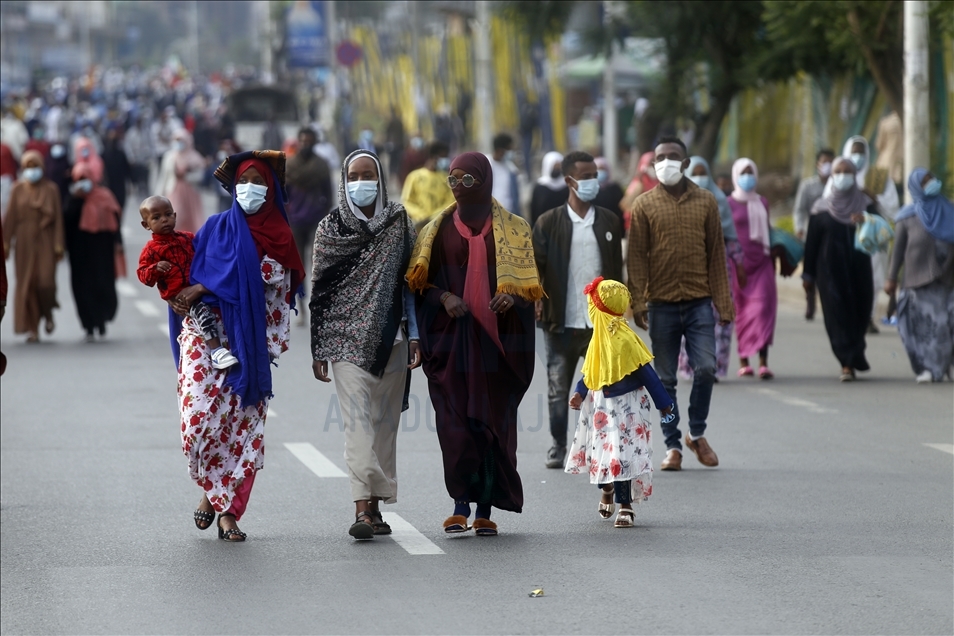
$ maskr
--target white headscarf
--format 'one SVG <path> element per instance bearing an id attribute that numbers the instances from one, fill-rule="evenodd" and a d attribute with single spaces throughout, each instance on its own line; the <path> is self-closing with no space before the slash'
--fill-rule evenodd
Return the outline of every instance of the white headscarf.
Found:
<path id="1" fill-rule="evenodd" d="M 561 163 L 564 157 L 560 152 L 551 151 L 545 154 L 542 161 L 542 168 L 541 175 L 538 180 L 538 184 L 543 185 L 554 191 L 558 191 L 567 187 L 562 174 L 556 178 L 551 177 L 552 170 Z"/>
<path id="2" fill-rule="evenodd" d="M 383 207 L 383 199 L 381 187 L 382 171 L 380 162 L 376 156 L 372 154 L 364 152 L 359 152 L 351 157 L 346 166 L 344 171 L 346 179 L 348 168 L 358 159 L 364 157 L 370 158 L 375 162 L 379 176 L 378 181 L 378 195 L 375 201 L 375 209 L 374 216 L 378 217 L 382 211 Z M 370 220 L 351 199 L 350 193 L 345 185 L 343 189 L 345 199 L 352 213 L 359 219 L 365 221 Z"/>
<path id="3" fill-rule="evenodd" d="M 747 203 L 747 207 L 749 227 L 749 239 L 754 242 L 762 244 L 766 255 L 770 253 L 770 241 L 768 212 L 760 196 L 754 189 L 750 192 L 744 191 L 738 184 L 739 178 L 747 167 L 751 167 L 753 175 L 758 179 L 758 168 L 752 160 L 747 158 L 740 158 L 734 162 L 731 173 L 734 187 L 731 196 L 735 201 Z"/>

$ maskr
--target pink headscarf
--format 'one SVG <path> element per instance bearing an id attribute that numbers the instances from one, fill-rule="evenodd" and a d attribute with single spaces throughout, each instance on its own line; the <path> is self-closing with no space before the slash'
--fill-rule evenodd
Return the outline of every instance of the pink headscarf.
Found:
<path id="1" fill-rule="evenodd" d="M 758 179 L 758 168 L 752 160 L 747 158 L 740 158 L 734 162 L 731 172 L 734 189 L 730 195 L 735 201 L 747 203 L 747 207 L 749 226 L 749 239 L 754 242 L 762 243 L 765 255 L 770 253 L 770 241 L 768 212 L 760 196 L 754 189 L 750 192 L 744 191 L 738 184 L 739 178 L 747 167 L 751 167 L 753 175 Z"/>
<path id="2" fill-rule="evenodd" d="M 104 164 L 96 149 L 95 145 L 92 141 L 85 137 L 78 137 L 74 143 L 74 156 L 75 160 L 73 172 L 73 177 L 76 181 L 77 168 L 82 165 L 86 166 L 90 169 L 86 176 L 91 179 L 95 185 L 99 185 L 103 182 L 104 174 Z M 83 157 L 83 150 L 88 150 L 88 156 Z"/>

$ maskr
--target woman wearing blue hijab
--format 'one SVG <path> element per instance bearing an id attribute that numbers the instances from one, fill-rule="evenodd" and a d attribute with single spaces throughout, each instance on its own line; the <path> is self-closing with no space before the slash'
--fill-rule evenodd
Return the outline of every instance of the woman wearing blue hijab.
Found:
<path id="1" fill-rule="evenodd" d="M 913 170 L 908 180 L 908 186 L 913 202 L 900 210 L 896 220 L 896 235 L 893 255 L 884 289 L 891 297 L 897 291 L 899 270 L 904 266 L 904 276 L 898 301 L 898 328 L 918 383 L 936 382 L 952 374 L 951 366 L 954 361 L 954 206 L 941 192 L 941 181 L 924 168 L 918 167 Z"/>
<path id="2" fill-rule="evenodd" d="M 718 188 L 713 178 L 708 162 L 702 156 L 692 156 L 685 174 L 699 187 L 708 190 L 716 198 L 721 220 L 727 258 L 727 267 L 731 276 L 732 272 L 728 265 L 730 258 L 735 265 L 736 276 L 740 287 L 745 287 L 747 279 L 743 263 L 744 257 L 726 195 Z M 734 322 L 723 326 L 719 324 L 717 311 L 715 332 L 716 340 L 716 377 L 725 377 L 727 373 Z M 686 379 L 691 378 L 693 373 L 685 350 L 685 340 L 683 339 L 679 360 L 679 373 Z"/>

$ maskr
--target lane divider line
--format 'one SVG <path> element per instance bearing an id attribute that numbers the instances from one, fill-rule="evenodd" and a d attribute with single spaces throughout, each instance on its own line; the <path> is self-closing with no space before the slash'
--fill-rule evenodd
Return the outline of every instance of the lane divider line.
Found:
<path id="1" fill-rule="evenodd" d="M 277 412 L 275 412 L 270 406 L 268 407 L 267 408 L 266 417 L 269 418 L 274 418 L 278 416 Z"/>
<path id="2" fill-rule="evenodd" d="M 814 402 L 800 398 L 786 395 L 776 390 L 765 388 L 750 388 L 749 391 L 765 395 L 786 405 L 804 408 L 813 413 L 822 414 L 831 414 L 838 413 L 838 410 L 824 407 Z"/>
<path id="3" fill-rule="evenodd" d="M 431 541 L 397 513 L 389 512 L 382 512 L 382 516 L 393 529 L 390 537 L 411 555 L 429 555 L 444 554 L 444 551 Z"/>
<path id="4" fill-rule="evenodd" d="M 922 445 L 944 452 L 954 455 L 954 444 L 938 443 L 925 443 Z"/>
<path id="5" fill-rule="evenodd" d="M 284 443 L 285 447 L 300 461 L 310 470 L 316 475 L 321 478 L 343 478 L 348 476 L 339 468 L 319 451 L 310 443 Z"/>
<path id="6" fill-rule="evenodd" d="M 153 302 L 145 300 L 139 300 L 134 302 L 136 307 L 144 316 L 151 317 L 158 317 L 160 314 L 158 309 Z"/>
<path id="7" fill-rule="evenodd" d="M 116 282 L 116 289 L 120 296 L 128 298 L 134 298 L 138 296 L 138 291 L 131 283 L 123 279 L 118 279 Z"/>

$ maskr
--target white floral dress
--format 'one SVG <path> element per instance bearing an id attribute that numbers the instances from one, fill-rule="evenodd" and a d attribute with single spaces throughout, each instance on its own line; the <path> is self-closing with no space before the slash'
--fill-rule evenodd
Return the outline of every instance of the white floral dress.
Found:
<path id="1" fill-rule="evenodd" d="M 235 492 L 242 480 L 263 467 L 264 451 L 264 427 L 268 403 L 267 398 L 256 404 L 245 406 L 225 383 L 228 371 L 212 369 L 209 348 L 203 335 L 190 317 L 185 317 L 178 341 L 180 348 L 180 364 L 178 390 L 180 408 L 183 451 L 189 462 L 190 477 L 204 490 L 217 512 L 229 510 Z M 275 360 L 288 348 L 291 289 L 290 274 L 277 262 L 266 256 L 261 263 L 266 305 L 266 334 L 270 359 Z M 223 322 L 218 317 L 217 328 L 224 346 L 229 346 Z"/>
<path id="2" fill-rule="evenodd" d="M 571 474 L 589 473 L 591 484 L 606 484 L 617 481 L 631 481 L 633 503 L 646 500 L 652 493 L 652 454 L 650 412 L 650 397 L 644 387 L 617 397 L 605 397 L 602 391 L 588 391 L 581 407 L 580 415 L 573 441 L 568 452 L 565 472 Z"/>

